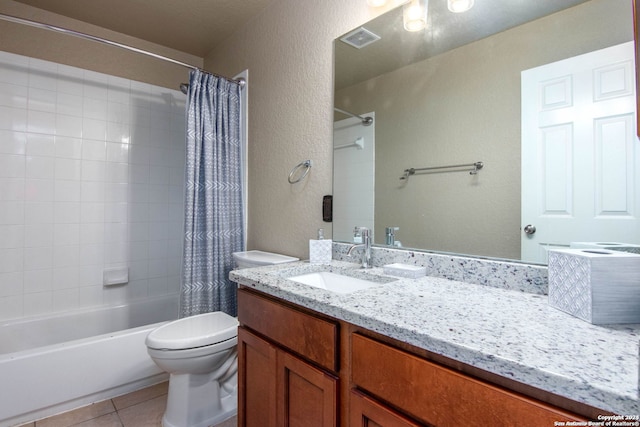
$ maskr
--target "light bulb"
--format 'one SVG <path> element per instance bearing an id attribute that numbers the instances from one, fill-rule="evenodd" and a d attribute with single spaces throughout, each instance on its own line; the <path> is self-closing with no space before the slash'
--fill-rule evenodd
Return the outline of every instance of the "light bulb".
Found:
<path id="1" fill-rule="evenodd" d="M 419 31 L 426 28 L 428 5 L 428 0 L 412 0 L 403 7 L 403 22 L 405 30 L 412 32 Z"/>
<path id="2" fill-rule="evenodd" d="M 474 0 L 448 0 L 448 9 L 452 12 L 456 13 L 460 13 L 465 12 L 472 8 L 474 4 Z"/>

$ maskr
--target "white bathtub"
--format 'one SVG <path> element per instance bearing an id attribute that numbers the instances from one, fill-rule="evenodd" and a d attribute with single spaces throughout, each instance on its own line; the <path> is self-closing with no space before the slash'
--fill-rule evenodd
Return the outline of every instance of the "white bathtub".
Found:
<path id="1" fill-rule="evenodd" d="M 168 376 L 156 366 L 148 355 L 144 341 L 148 333 L 166 321 L 176 319 L 178 315 L 178 295 L 174 295 L 132 304 L 63 313 L 50 316 L 0 323 L 0 427 L 11 426 L 38 419 L 135 390 L 165 380 Z"/>

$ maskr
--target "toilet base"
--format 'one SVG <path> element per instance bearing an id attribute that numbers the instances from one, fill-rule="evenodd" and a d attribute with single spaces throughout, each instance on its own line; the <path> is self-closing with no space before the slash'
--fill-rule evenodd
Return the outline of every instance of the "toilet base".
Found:
<path id="1" fill-rule="evenodd" d="M 222 422 L 237 414 L 237 388 L 231 394 L 222 389 L 217 381 L 211 380 L 211 376 L 207 374 L 170 374 L 166 411 L 162 419 L 162 427 L 208 427 Z"/>
<path id="2" fill-rule="evenodd" d="M 237 396 L 228 396 L 225 398 L 223 398 L 223 408 L 226 406 L 230 406 L 227 409 L 206 420 L 201 421 L 196 424 L 190 425 L 188 427 L 207 427 L 219 424 L 237 415 Z M 173 424 L 167 420 L 166 412 L 162 419 L 162 427 L 183 427 L 183 425 Z M 224 402 L 225 399 L 229 400 L 229 404 L 225 405 Z M 233 400 L 233 403 L 230 401 Z"/>

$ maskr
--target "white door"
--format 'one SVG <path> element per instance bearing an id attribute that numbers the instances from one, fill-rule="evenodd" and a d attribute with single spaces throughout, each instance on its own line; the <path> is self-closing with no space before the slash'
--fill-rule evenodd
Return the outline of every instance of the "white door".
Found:
<path id="1" fill-rule="evenodd" d="M 373 234 L 374 226 L 374 203 L 375 113 L 362 114 L 374 118 L 372 125 L 364 126 L 361 120 L 356 118 L 345 119 L 334 123 L 334 171 L 333 194 L 333 239 L 338 241 L 353 242 L 353 231 L 355 226 L 363 226 L 369 228 Z"/>
<path id="2" fill-rule="evenodd" d="M 634 50 L 633 41 L 616 46 L 582 55 L 522 72 L 522 220 L 521 257 L 526 262 L 547 263 L 547 248 L 570 246 L 570 242 L 614 242 L 639 243 L 638 215 L 640 210 L 640 151 L 635 129 L 635 107 Z"/>

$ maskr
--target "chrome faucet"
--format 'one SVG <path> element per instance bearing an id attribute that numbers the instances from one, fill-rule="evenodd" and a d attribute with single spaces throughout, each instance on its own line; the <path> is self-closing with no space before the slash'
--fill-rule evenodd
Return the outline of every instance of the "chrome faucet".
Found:
<path id="1" fill-rule="evenodd" d="M 357 248 L 362 248 L 363 250 L 362 255 L 361 268 L 372 268 L 371 249 L 371 243 L 372 245 L 370 230 L 365 227 L 356 227 L 356 231 L 358 231 L 362 239 L 362 243 L 350 246 L 347 252 L 347 256 L 351 256 L 352 251 Z"/>

